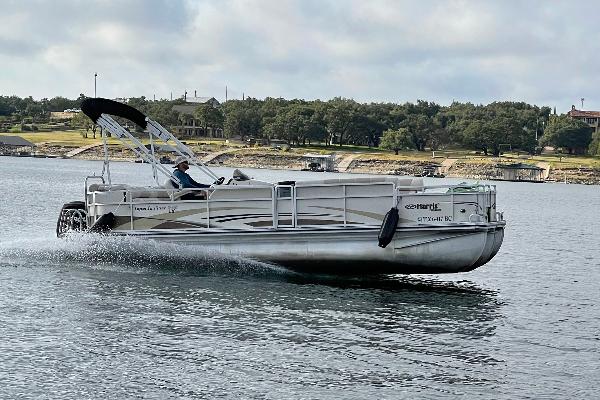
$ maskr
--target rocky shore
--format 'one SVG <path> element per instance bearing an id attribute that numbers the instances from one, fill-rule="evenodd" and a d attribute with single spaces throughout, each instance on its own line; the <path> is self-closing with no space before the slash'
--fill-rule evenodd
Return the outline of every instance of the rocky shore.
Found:
<path id="1" fill-rule="evenodd" d="M 447 177 L 451 177 L 484 180 L 497 175 L 498 171 L 495 167 L 497 160 L 489 158 L 469 159 L 400 159 L 391 157 L 386 153 L 377 154 L 365 153 L 352 156 L 352 161 L 347 164 L 347 168 L 339 172 L 414 176 L 422 172 L 424 167 L 433 161 L 442 165 L 439 171 Z M 201 158 L 207 157 L 211 159 L 209 165 L 236 167 L 300 170 L 304 165 L 302 157 L 304 152 L 285 151 L 261 148 L 248 148 L 230 149 L 224 152 L 222 148 L 208 148 L 204 146 L 197 146 L 192 149 Z M 549 168 L 547 175 L 547 181 L 600 185 L 600 168 L 586 168 L 567 165 Z M 50 144 L 37 146 L 37 156 L 67 157 L 68 153 L 74 151 L 76 147 L 60 146 Z M 121 146 L 110 145 L 109 150 L 112 160 L 133 161 L 137 158 L 133 152 Z M 72 156 L 71 158 L 97 160 L 103 159 L 103 146 L 97 146 Z M 336 157 L 338 164 L 350 153 L 337 152 Z M 163 156 L 173 159 L 175 158 L 167 153 Z M 214 157 L 215 152 L 224 153 Z"/>
<path id="2" fill-rule="evenodd" d="M 272 152 L 239 151 L 221 155 L 208 164 L 232 167 L 265 168 L 274 169 L 283 169 L 298 170 L 303 167 L 302 155 L 293 153 Z"/>

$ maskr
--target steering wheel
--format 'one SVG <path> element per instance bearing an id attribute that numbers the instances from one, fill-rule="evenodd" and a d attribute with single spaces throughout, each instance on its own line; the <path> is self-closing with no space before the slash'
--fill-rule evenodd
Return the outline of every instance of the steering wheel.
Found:
<path id="1" fill-rule="evenodd" d="M 217 179 L 214 183 L 216 185 L 220 185 L 224 182 L 225 178 L 223 177 L 221 177 Z"/>

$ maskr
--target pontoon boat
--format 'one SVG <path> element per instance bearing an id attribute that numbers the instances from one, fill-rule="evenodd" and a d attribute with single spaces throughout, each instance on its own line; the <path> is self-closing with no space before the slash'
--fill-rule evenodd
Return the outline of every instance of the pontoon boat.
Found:
<path id="1" fill-rule="evenodd" d="M 70 231 L 100 232 L 109 235 L 121 235 L 202 247 L 208 252 L 239 256 L 284 265 L 297 270 L 328 273 L 449 273 L 470 271 L 488 262 L 498 251 L 502 243 L 505 224 L 502 213 L 496 211 L 496 189 L 494 185 L 424 185 L 422 178 L 381 176 L 299 181 L 265 182 L 252 179 L 238 169 L 224 182 L 196 157 L 193 151 L 159 124 L 129 106 L 106 99 L 94 98 L 83 101 L 82 111 L 102 128 L 105 156 L 102 175 L 85 178 L 85 199 L 63 205 L 57 225 L 57 236 L 63 236 Z M 111 182 L 106 136 L 108 131 L 151 166 L 156 184 L 152 187 L 138 187 Z M 185 189 L 167 166 L 162 166 L 152 149 L 155 142 L 171 145 L 177 152 L 216 183 L 206 189 Z M 143 128 L 150 140 L 150 148 L 116 122 L 110 115 L 128 119 Z M 158 178 L 161 174 L 167 179 L 161 184 Z"/>

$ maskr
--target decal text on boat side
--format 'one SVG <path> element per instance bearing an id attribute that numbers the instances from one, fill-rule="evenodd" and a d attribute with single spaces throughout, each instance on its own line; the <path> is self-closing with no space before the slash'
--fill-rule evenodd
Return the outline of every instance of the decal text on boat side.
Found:
<path id="1" fill-rule="evenodd" d="M 408 204 L 404 207 L 408 210 L 414 210 L 412 209 L 421 210 L 426 210 L 438 212 L 438 211 L 442 211 L 439 207 L 439 203 L 434 203 L 424 204 L 418 203 L 420 204 Z"/>

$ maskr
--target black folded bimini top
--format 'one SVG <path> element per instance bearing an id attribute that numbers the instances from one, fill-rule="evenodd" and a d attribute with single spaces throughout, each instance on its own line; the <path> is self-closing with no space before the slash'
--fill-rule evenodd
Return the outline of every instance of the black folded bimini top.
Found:
<path id="1" fill-rule="evenodd" d="M 81 103 L 81 111 L 96 123 L 101 114 L 107 114 L 117 116 L 128 119 L 144 129 L 147 127 L 146 116 L 138 110 L 125 104 L 115 101 L 103 98 L 87 98 Z"/>

